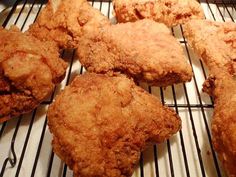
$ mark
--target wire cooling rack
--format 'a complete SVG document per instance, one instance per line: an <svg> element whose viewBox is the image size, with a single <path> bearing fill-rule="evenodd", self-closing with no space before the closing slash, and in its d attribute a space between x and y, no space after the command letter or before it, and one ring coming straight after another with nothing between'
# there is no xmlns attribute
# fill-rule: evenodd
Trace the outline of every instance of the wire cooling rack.
<svg viewBox="0 0 236 177"><path fill-rule="evenodd" d="M159 98L166 105L173 108L182 117L182 130L174 136L165 142L148 148L142 153L139 166L138 165L132 177L224 177L225 175L214 151L211 142L211 133L210 124L213 111L213 102L211 98L201 91L202 85L207 76L207 71L204 65L193 52L189 47L187 42L183 34L183 26L172 27L172 34L179 40L190 63L194 72L194 76L191 82L172 86L166 88L150 87L144 84L139 84L145 89ZM30 113L11 120L0 125L0 177L34 177L73 177L73 172L52 152L51 143L52 136L48 130L47 123L46 113L48 106L56 95L78 74L82 74L85 71L76 58L75 51L63 51L61 55L69 64L66 76L62 84L55 88L54 93L36 109ZM33 23L46 2L45 0L16 0L13 5L0 13L0 22L3 27L8 28L13 24L17 25L22 31L27 30L29 25ZM219 21L232 21L236 20L236 4L235 0L221 0L211 1L203 0L201 3L207 19ZM96 8L100 9L104 15L115 21L112 13L113 9L110 0L104 1L91 1L90 3Z"/></svg>

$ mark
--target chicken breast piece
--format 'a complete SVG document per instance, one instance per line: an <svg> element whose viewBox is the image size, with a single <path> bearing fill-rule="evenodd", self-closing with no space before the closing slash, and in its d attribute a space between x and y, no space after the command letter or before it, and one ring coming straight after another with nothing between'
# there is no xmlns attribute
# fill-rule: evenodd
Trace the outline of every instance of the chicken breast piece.
<svg viewBox="0 0 236 177"><path fill-rule="evenodd" d="M0 27L0 123L12 117L31 111L51 93L55 85L59 83L64 78L67 65L63 60L59 58L58 48L56 47L55 43L49 42L42 42L31 36L20 32L18 28L13 26L9 31Z"/></svg>
<svg viewBox="0 0 236 177"><path fill-rule="evenodd" d="M136 85L132 81L121 75L111 77L104 75L91 73L76 77L72 83L58 96L53 104L49 106L48 115L48 124L53 136L53 150L74 171L74 176L83 177L131 177L135 166L139 162L140 152L144 150L147 143L158 143L162 142L177 132L181 126L181 121L174 111L162 105L158 99Z"/></svg>
<svg viewBox="0 0 236 177"><path fill-rule="evenodd" d="M212 139L214 147L217 152L219 157L229 177L236 177L236 168L235 170L236 162L236 75L233 76L228 73L224 73L221 69L216 73L211 75L204 85L204 89L211 93L214 98L215 103L214 114L212 122L212 133L213 139Z"/></svg>
<svg viewBox="0 0 236 177"><path fill-rule="evenodd" d="M236 70L236 59L235 61L236 55L236 24L232 22L227 22L225 23L221 22L217 22L206 20L192 20L184 26L184 33L188 40L188 43L192 46L194 50L201 58L206 64L210 70L221 68L223 69L226 68L230 73L234 73Z"/></svg>
<svg viewBox="0 0 236 177"><path fill-rule="evenodd" d="M136 21L142 19L152 19L158 22L164 23L165 24L170 27L185 23L186 22L191 19L201 19L205 16L204 15L203 11L199 3L195 0L113 0L113 4L115 12L116 17L118 22L125 22Z"/></svg>
<svg viewBox="0 0 236 177"><path fill-rule="evenodd" d="M46 6L41 12L35 23L31 25L28 31L31 34L41 40L48 40L55 41L60 48L75 48L78 44L80 38L84 33L89 32L90 28L98 28L106 25L110 25L108 18L102 15L100 11L94 8L85 0L49 0Z"/></svg>
<svg viewBox="0 0 236 177"><path fill-rule="evenodd" d="M144 81L152 85L165 86L182 82L190 81L192 76L192 70L185 57L181 46L173 36L165 25L157 23L151 20L147 20L137 21L139 22L120 24L104 27L100 30L96 30L88 35L81 38L80 44L77 51L81 64L84 65L87 70L91 72L102 73L110 73L119 71L133 77L137 80Z"/></svg>

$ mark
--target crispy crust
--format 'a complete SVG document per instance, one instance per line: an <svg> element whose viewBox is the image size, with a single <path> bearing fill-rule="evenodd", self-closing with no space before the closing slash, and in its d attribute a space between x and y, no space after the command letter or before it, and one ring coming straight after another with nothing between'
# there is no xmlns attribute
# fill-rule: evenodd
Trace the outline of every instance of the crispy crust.
<svg viewBox="0 0 236 177"><path fill-rule="evenodd" d="M49 0L46 6L41 12L35 23L31 25L28 31L31 34L41 40L48 40L55 41L60 48L76 48L79 42L79 40L83 33L89 32L90 28L98 28L105 25L111 25L107 17L103 16L99 10L95 9L85 0Z"/></svg>
<svg viewBox="0 0 236 177"><path fill-rule="evenodd" d="M163 23L170 27L185 23L186 22L191 19L202 19L204 16L203 10L198 2L194 0L113 0L113 3L116 16L118 22L124 22L135 21L146 18L155 20L155 21Z"/></svg>
<svg viewBox="0 0 236 177"><path fill-rule="evenodd" d="M210 88L210 92L214 98L215 102L214 116L212 122L212 133L213 139L212 139L214 147L217 152L220 159L223 164L226 171L229 177L236 177L236 172L235 168L236 164L236 77L231 75L227 73L222 72L222 70L217 71L219 72L211 76L208 80L208 85L207 90Z"/></svg>
<svg viewBox="0 0 236 177"><path fill-rule="evenodd" d="M134 84L133 82L122 75L111 77L104 75L90 73L75 78L73 82L58 96L53 104L49 108L48 115L48 123L50 130L53 134L53 151L58 154L74 172L74 176L87 177L128 177L132 175L135 166L138 162L140 153L148 143L158 143L162 142L178 131L181 126L181 121L174 111L162 105L159 100Z"/></svg>
<svg viewBox="0 0 236 177"><path fill-rule="evenodd" d="M214 147L217 152L220 159L224 166L229 177L236 177L236 168L235 170L236 162L236 80L235 76L236 41L236 25L233 23L225 23L206 21L192 21L185 25L185 33L191 46L195 49L196 53L201 57L208 67L211 75L204 84L203 90L214 97L215 105L214 113L212 123L212 129L213 143Z"/></svg>
<svg viewBox="0 0 236 177"><path fill-rule="evenodd" d="M0 27L0 100L0 123L12 117L31 111L44 99L51 93L55 85L59 83L64 77L67 64L62 60L59 57L58 49L54 43L50 42L45 42L43 43L35 38L22 33L16 27L12 27L10 30L6 30Z"/></svg>
<svg viewBox="0 0 236 177"><path fill-rule="evenodd" d="M236 56L236 24L232 22L228 22L224 23L220 22L215 22L207 20L192 20L184 26L184 33L188 40L188 42L194 50L201 58L208 67L210 71L221 68L223 69L225 68L228 72L232 74L236 71L236 64L235 60Z"/></svg>
<svg viewBox="0 0 236 177"><path fill-rule="evenodd" d="M115 72L119 71L133 77L138 80L145 81L152 85L165 86L177 83L189 81L191 80L192 74L191 68L184 55L181 46L171 34L168 28L164 24L160 24L148 19L131 23L119 24L102 28L100 31L96 30L88 36L81 38L80 46L78 48L79 61L85 66L88 71L93 72L100 73Z"/></svg>

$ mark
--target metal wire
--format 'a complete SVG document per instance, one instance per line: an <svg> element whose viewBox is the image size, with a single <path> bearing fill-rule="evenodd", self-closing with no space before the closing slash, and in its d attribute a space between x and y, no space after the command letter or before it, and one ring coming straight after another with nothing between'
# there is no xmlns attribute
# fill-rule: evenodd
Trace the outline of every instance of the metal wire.
<svg viewBox="0 0 236 177"><path fill-rule="evenodd" d="M174 108L177 114L185 114L186 121L189 121L188 128L190 138L193 142L191 151L195 153L190 155L189 143L186 139L186 132L181 129L176 136L179 142L179 162L176 162L176 150L172 145L176 140L171 138L161 145L155 145L149 150L152 155L152 159L153 163L152 168L152 173L147 172L146 153L142 153L140 158L139 169L136 170L134 175L144 177L151 173L154 177L165 176L175 177L184 176L188 177L195 176L200 176L205 177L214 174L219 177L224 176L224 172L221 170L218 159L211 142L211 133L208 121L208 110L212 111L214 106L212 99L208 97L209 101L205 101L199 89L199 83L197 73L194 72L193 80L191 83L195 91L196 97L196 103L192 101L191 93L188 84L183 84L178 86L174 85L166 89L160 87L157 93L155 87L147 87L148 91L153 94L159 96L164 105ZM27 157L28 159L27 151L30 147L29 142L32 137L33 126L37 124L39 111L40 108L36 108L29 117L26 126L24 123L25 117L21 116L17 119L6 122L0 125L0 151L2 151L2 142L8 132L12 132L12 136L9 137L8 149L4 149L4 151L10 151L4 157L0 156L0 177L9 176L8 171L13 170L14 176L22 176L22 170ZM32 177L37 176L45 176L49 177L60 176L71 176L72 173L65 164L60 164L57 157L54 154L50 146L47 150L47 156L46 168L39 175L39 160L44 156L43 151L48 145L47 141L48 137L47 119L44 114L42 120L39 130L39 137L34 154L30 154L32 166L28 174ZM7 27L13 24L17 25L21 21L20 29L22 30L26 27L32 13L36 14L32 23L36 19L43 6L47 0L36 0L32 1L24 0L16 0L14 4L9 11L2 26ZM232 0L213 0L215 1L202 0L201 2L205 4L209 12L208 18L219 21L228 21L230 20L234 22L236 10L236 2ZM68 85L73 77L74 66L78 64L76 60L75 51L63 51L61 56L70 62L65 81L64 86ZM185 50L190 64L195 72L195 65L193 56L184 35L182 26L172 28L172 33L177 39L178 37L176 30L178 28L181 37L179 41ZM201 142L202 137L199 136L199 128L198 121L202 121L202 128L206 137L205 142L209 147L209 152L212 156L212 160L208 160L212 165L212 170L210 173L207 168L207 164L204 159L206 155L203 152ZM112 5L110 0L92 0L91 4L102 11L106 8L106 15L111 18ZM61 88L57 87L49 99L40 104L41 108L47 107ZM20 147L18 148L17 139L23 127L25 131L25 136ZM200 69L204 79L207 79L207 72L201 60L199 62ZM81 65L77 73L81 75L84 71L84 69ZM178 98L181 90L183 102ZM166 155L163 156L163 149L166 149ZM170 93L172 101L167 100ZM200 116L196 117L195 115L196 110ZM184 169L177 169L176 165L177 165ZM27 4L30 4L28 9L25 8ZM215 10L211 7L215 4ZM15 11L20 7L19 12ZM25 16L23 22L21 18ZM194 168L199 171L193 171ZM164 165L166 168L162 169ZM26 11L28 12L23 15Z"/></svg>

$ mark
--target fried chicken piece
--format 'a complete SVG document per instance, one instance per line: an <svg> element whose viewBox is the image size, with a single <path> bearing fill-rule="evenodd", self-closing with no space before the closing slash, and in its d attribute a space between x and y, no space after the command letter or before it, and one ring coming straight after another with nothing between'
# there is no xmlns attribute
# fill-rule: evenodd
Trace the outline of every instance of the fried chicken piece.
<svg viewBox="0 0 236 177"><path fill-rule="evenodd" d="M119 75L111 77L106 75L91 73L86 74L76 77L72 83L58 96L53 104L49 106L48 115L48 123L50 130L53 134L53 151L74 171L74 176L81 177L128 177L132 175L135 166L139 160L140 154L148 143L161 143L179 130L181 126L181 121L176 113L172 110L162 105L157 98L151 95L141 88L137 86L130 80L123 75Z"/></svg>
<svg viewBox="0 0 236 177"><path fill-rule="evenodd" d="M158 22L164 23L165 24L170 27L185 23L186 22L191 19L203 19L204 15L203 11L199 3L195 0L113 0L113 4L116 16L118 22L123 22L136 21L142 19L152 19Z"/></svg>
<svg viewBox="0 0 236 177"><path fill-rule="evenodd" d="M35 38L26 34L20 32L18 28L13 26L9 31L0 27L0 123L12 117L25 113L30 112L52 92L55 85L59 83L64 78L67 65L59 56L58 49L54 43L50 42L42 42Z"/></svg>
<svg viewBox="0 0 236 177"><path fill-rule="evenodd" d="M98 28L106 25L110 25L110 22L107 17L103 16L99 10L95 9L85 0L49 0L46 6L42 11L34 24L31 25L29 29L29 33L41 40L51 40L56 42L60 48L75 48L78 44L80 38L84 33L89 32L90 28Z"/></svg>
<svg viewBox="0 0 236 177"><path fill-rule="evenodd" d="M88 71L98 73L121 72L133 77L138 80L145 81L152 85L165 86L182 82L190 81L192 76L192 71L190 66L187 62L180 44L177 41L170 33L169 29L164 24L160 24L147 19L131 23L119 24L105 27L100 30L95 30L87 36L81 38L80 44L77 50L81 64L85 66Z"/></svg>
<svg viewBox="0 0 236 177"><path fill-rule="evenodd" d="M213 143L214 147L218 154L219 158L223 164L224 167L229 177L236 177L236 168L235 170L236 164L236 77L229 74L219 69L218 72L216 72L205 82L204 89L211 93L214 98L215 104L214 114L212 124L212 129Z"/></svg>
<svg viewBox="0 0 236 177"><path fill-rule="evenodd" d="M213 145L218 154L229 177L236 177L236 168L235 170L236 162L236 77L235 79L236 67L235 61L236 55L236 25L233 23L226 23L196 20L188 23L185 27L185 33L190 44L206 64L209 69L211 75L204 85L203 90L214 97L215 105L212 127Z"/></svg>
<svg viewBox="0 0 236 177"><path fill-rule="evenodd" d="M209 70L213 70L216 68L226 68L230 73L234 73L236 70L236 24L232 22L225 22L225 23L206 20L192 20L184 26L184 32L189 44L193 47L194 51L199 55L204 62L208 66Z"/></svg>

